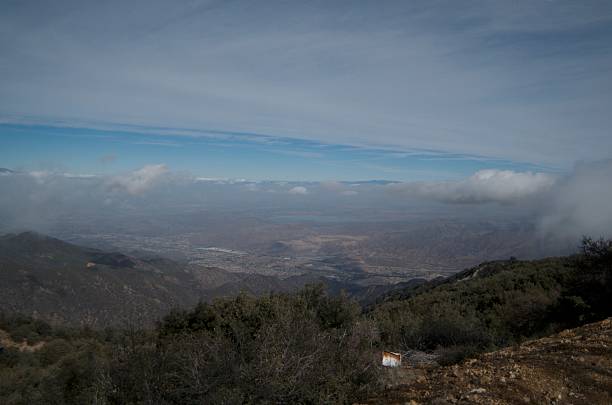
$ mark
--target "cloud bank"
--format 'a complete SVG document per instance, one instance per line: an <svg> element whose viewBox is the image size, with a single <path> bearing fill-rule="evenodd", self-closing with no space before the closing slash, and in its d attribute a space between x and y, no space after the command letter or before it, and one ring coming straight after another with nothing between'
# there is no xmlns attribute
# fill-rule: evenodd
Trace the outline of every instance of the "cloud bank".
<svg viewBox="0 0 612 405"><path fill-rule="evenodd" d="M44 231L52 227L63 227L78 219L87 222L92 218L105 218L104 222L122 221L126 215L156 215L187 210L207 210L212 213L230 209L253 210L263 207L267 209L316 210L324 213L339 210L377 213L387 210L414 210L416 216L444 213L445 217L466 215L472 218L483 218L486 210L489 219L502 221L510 215L534 225L540 237L546 240L558 240L575 246L582 235L612 237L612 160L579 164L567 175L493 170L481 170L464 179L455 181L399 183L371 182L366 184L333 182L253 182L197 178L188 174L172 172L164 164L152 164L122 175L98 176L45 172L20 173L7 171L0 179L0 229L31 229ZM298 196L308 195L308 198L294 198L289 195Z"/></svg>
<svg viewBox="0 0 612 405"><path fill-rule="evenodd" d="M542 211L542 216L539 222L539 227L544 237L555 237L564 239L575 240L584 235L597 238L602 237L612 238L612 160L585 164L579 164L570 175L558 182L547 200L547 204Z"/></svg>
<svg viewBox="0 0 612 405"><path fill-rule="evenodd" d="M415 197L425 198L447 203L486 203L490 202L503 203L519 202L525 199L549 190L557 180L551 174L489 169L479 171L466 179L458 181L436 182L419 182L391 184L387 186L392 191Z"/></svg>
<svg viewBox="0 0 612 405"><path fill-rule="evenodd" d="M505 171L495 170L481 170L466 179L457 181L397 183L386 186L388 190L401 195L405 198L417 198L451 204L470 204L477 205L489 203L510 204L521 207L530 215L535 215L534 221L540 236L547 239L556 239L576 244L582 236L603 237L612 238L612 160L578 164L571 172L563 176L543 173Z"/></svg>

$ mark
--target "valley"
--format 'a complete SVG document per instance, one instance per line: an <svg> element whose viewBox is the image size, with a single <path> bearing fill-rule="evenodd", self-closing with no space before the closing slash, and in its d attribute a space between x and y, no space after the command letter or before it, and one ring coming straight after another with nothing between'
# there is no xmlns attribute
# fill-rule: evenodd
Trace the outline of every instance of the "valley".
<svg viewBox="0 0 612 405"><path fill-rule="evenodd" d="M469 218L427 218L416 219L405 213L385 213L385 218L363 222L356 221L359 211L344 215L353 219L332 222L303 221L299 211L288 213L280 223L278 216L269 214L266 210L245 213L197 211L169 216L116 219L100 219L72 218L69 224L64 223L50 230L51 234L67 241L108 250L118 250L141 256L158 255L197 265L221 268L229 272L255 274L284 278L305 274L316 275L355 283L362 286L403 282L415 278L431 279L452 274L487 260L507 259L511 256L526 259L564 254L574 251L576 247L551 243L539 237L533 227L518 220L505 221Z"/></svg>

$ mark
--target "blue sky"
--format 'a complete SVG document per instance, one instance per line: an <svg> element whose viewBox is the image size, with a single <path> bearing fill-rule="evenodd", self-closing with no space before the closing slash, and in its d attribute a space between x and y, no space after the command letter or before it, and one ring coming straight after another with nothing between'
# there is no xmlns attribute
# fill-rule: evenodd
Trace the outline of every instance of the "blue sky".
<svg viewBox="0 0 612 405"><path fill-rule="evenodd" d="M465 177L479 170L493 167L498 169L521 171L550 171L551 169L529 164L428 150L381 149L329 144L297 139L273 137L255 134L199 131L188 131L154 128L91 129L76 127L61 127L44 125L2 124L0 128L0 154L4 166L24 171L40 170L84 174L109 174L128 171L153 163L164 163L173 171L184 171L200 177L223 178L243 178L251 180L301 180L310 181L333 180L362 180L381 179L402 181L455 179Z"/></svg>
<svg viewBox="0 0 612 405"><path fill-rule="evenodd" d="M291 180L354 180L361 179L428 180L458 179L487 168L521 171L568 171L577 163L612 158L612 5L609 1L531 0L503 1L288 1L104 1L53 1L3 2L0 6L0 152L0 167L88 173L108 173L130 170L149 164L166 164L171 170L188 171L198 176Z"/></svg>

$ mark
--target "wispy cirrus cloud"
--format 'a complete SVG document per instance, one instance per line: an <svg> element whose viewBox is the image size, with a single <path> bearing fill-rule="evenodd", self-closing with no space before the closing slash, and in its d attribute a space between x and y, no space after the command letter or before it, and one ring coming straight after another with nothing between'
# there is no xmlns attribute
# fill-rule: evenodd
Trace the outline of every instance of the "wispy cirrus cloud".
<svg viewBox="0 0 612 405"><path fill-rule="evenodd" d="M180 143L174 142L154 141L135 141L131 144L138 145L161 146L170 147L181 147L184 146Z"/></svg>
<svg viewBox="0 0 612 405"><path fill-rule="evenodd" d="M122 123L162 128L218 128L217 137L229 137L232 132L257 133L329 143L376 147L430 149L570 168L575 160L607 158L612 147L608 131L612 123L607 107L612 102L610 72L612 64L612 6L609 2L586 0L492 2L484 0L455 1L391 1L381 8L371 2L312 2L304 3L269 1L264 4L197 1L181 4L159 0L143 2L71 2L63 0L50 4L6 3L0 14L0 51L6 60L0 80L0 108L1 112L109 123ZM183 136L191 132L168 129L168 136ZM259 137L258 141L275 142L279 139Z"/></svg>

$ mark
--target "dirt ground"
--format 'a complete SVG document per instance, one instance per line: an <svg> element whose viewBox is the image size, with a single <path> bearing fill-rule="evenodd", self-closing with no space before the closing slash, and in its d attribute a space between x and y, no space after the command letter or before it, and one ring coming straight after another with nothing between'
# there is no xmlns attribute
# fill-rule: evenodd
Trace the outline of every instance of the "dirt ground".
<svg viewBox="0 0 612 405"><path fill-rule="evenodd" d="M370 399L366 404L566 404L612 404L612 318L603 321L564 331L558 334L494 352L485 354L458 365L443 367L407 367L399 369L387 370L387 389L379 395Z"/></svg>
<svg viewBox="0 0 612 405"><path fill-rule="evenodd" d="M39 342L30 346L27 342L16 342L11 339L9 334L3 330L0 329L0 347L9 348L16 348L21 351L26 351L30 352L38 350L46 344L43 342Z"/></svg>

